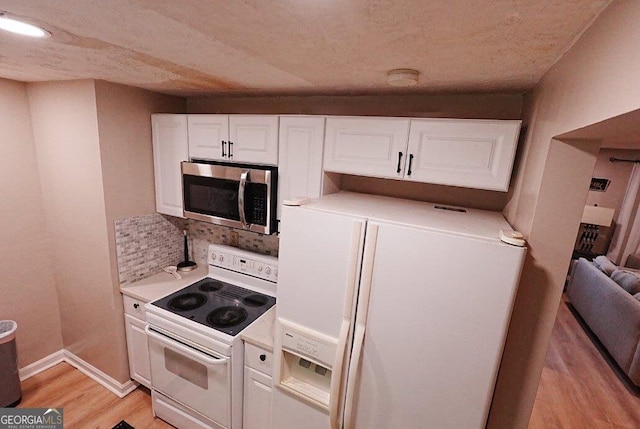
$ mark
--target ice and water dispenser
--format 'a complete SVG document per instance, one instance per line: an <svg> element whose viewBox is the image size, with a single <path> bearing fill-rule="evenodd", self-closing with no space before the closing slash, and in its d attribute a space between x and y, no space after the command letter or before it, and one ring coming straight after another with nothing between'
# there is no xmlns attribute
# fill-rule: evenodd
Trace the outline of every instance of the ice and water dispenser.
<svg viewBox="0 0 640 429"><path fill-rule="evenodd" d="M279 387L300 398L324 409L329 410L332 392L339 386L342 359L338 359L338 340L279 318L276 323L277 333L276 337L275 380Z"/></svg>

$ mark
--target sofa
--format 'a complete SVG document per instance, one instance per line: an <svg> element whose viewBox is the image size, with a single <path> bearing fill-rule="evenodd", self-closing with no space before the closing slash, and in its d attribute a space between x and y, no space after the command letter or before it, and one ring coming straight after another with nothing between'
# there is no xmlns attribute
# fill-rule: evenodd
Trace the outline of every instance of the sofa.
<svg viewBox="0 0 640 429"><path fill-rule="evenodd" d="M619 268L611 263L600 265L582 258L577 261L567 288L567 294L571 304L621 368L636 386L640 386L640 288L640 274L624 268ZM637 284L633 283L635 277Z"/></svg>

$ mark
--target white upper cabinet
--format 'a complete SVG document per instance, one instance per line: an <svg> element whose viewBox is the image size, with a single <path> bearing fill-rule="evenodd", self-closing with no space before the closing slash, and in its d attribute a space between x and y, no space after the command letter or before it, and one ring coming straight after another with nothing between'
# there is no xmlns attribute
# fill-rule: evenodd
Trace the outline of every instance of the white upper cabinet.
<svg viewBox="0 0 640 429"><path fill-rule="evenodd" d="M276 165L278 164L278 125L279 117L275 115L229 115L229 157L231 161L253 163Z"/></svg>
<svg viewBox="0 0 640 429"><path fill-rule="evenodd" d="M321 116L281 116L280 121L279 144L279 156L278 171L279 175L278 194L278 211L277 218L280 219L280 213L283 200L295 197L306 197L313 198L321 196L322 184L322 162L325 118Z"/></svg>
<svg viewBox="0 0 640 429"><path fill-rule="evenodd" d="M189 158L237 162L277 165L278 159L278 116L272 115L229 115L207 114L188 115Z"/></svg>
<svg viewBox="0 0 640 429"><path fill-rule="evenodd" d="M183 203L181 169L180 162L188 160L187 115L175 114L152 114L152 135L154 166L156 202L157 212L183 218Z"/></svg>
<svg viewBox="0 0 640 429"><path fill-rule="evenodd" d="M401 118L361 117L327 117L326 128L324 165L325 171L386 178L402 178L406 159L406 150L409 131L409 120Z"/></svg>
<svg viewBox="0 0 640 429"><path fill-rule="evenodd" d="M187 115L188 124L189 158L196 158L218 160L226 160L226 153L228 150L227 143L229 132L229 124L228 115L202 114L195 114L191 115ZM221 144L225 141L225 147Z"/></svg>
<svg viewBox="0 0 640 429"><path fill-rule="evenodd" d="M327 119L324 162L324 171L386 178L499 191L507 191L518 141L520 121L448 119L412 119L368 117L336 117Z"/></svg>
<svg viewBox="0 0 640 429"><path fill-rule="evenodd" d="M500 191L507 191L511 174L519 133L520 121L464 120L428 119L423 120L411 119L407 165L405 172L405 180Z"/></svg>

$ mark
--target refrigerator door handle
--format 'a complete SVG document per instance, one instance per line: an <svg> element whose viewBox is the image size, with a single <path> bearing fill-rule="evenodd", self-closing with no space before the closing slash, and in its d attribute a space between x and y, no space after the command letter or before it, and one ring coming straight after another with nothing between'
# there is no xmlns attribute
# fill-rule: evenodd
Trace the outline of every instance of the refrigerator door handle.
<svg viewBox="0 0 640 429"><path fill-rule="evenodd" d="M367 227L363 258L361 279L358 302L356 312L356 322L364 325L366 324L369 305L369 301L371 289L373 270L379 225L371 222L369 222Z"/></svg>
<svg viewBox="0 0 640 429"><path fill-rule="evenodd" d="M337 356L333 368L333 373L330 386L329 409L331 429L342 429L342 422L339 415L340 395L340 391L342 376L342 369L345 356L347 339L351 320L343 319L337 351Z"/></svg>
<svg viewBox="0 0 640 429"><path fill-rule="evenodd" d="M348 281L346 285L346 290L344 310L344 319L350 320L351 318L352 306L357 287L356 288L359 278L360 259L353 256L350 262L348 276ZM354 222L351 238L351 255L359 255L359 251L362 247L363 226L363 222Z"/></svg>
<svg viewBox="0 0 640 429"><path fill-rule="evenodd" d="M352 429L353 425L353 406L355 395L357 378L361 357L364 339L371 289L373 270L379 225L370 221L367 226L363 258L361 279L358 303L356 313L356 319L351 359L349 363L346 386L344 410L344 429Z"/></svg>
<svg viewBox="0 0 640 429"><path fill-rule="evenodd" d="M353 429L353 418L352 413L356 389L355 384L360 363L365 331L365 325L358 322L356 324L354 336L354 342L351 360L349 365L347 381L346 385L347 385L345 398L344 419L344 429Z"/></svg>

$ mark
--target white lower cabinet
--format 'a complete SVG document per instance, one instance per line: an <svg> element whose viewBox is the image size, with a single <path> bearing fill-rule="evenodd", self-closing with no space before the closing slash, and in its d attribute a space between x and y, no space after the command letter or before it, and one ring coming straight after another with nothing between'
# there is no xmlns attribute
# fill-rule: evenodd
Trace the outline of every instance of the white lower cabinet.
<svg viewBox="0 0 640 429"><path fill-rule="evenodd" d="M244 394L243 429L271 429L272 382L271 371L272 357L272 353L249 344L245 344Z"/></svg>
<svg viewBox="0 0 640 429"><path fill-rule="evenodd" d="M123 300L125 312L125 325L130 373L131 378L145 386L151 389L151 374L149 354L148 339L145 329L146 323L144 319L144 302L132 298L124 295Z"/></svg>

